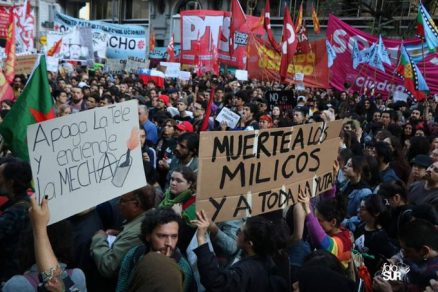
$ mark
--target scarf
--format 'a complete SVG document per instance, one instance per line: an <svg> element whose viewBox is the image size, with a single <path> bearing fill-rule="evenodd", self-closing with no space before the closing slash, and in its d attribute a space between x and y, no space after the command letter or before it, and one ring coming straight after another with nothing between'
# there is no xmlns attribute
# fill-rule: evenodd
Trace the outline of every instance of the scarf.
<svg viewBox="0 0 438 292"><path fill-rule="evenodd" d="M174 198L172 198L172 193L171 195L170 190L167 190L164 194L164 195L163 199L159 205L159 207L164 208L171 208L176 204L182 204L191 198L193 194L192 190L188 190L184 191L179 194ZM182 211L181 216L184 221L190 226L192 226L190 221L196 219L196 210L195 205L196 204L192 203Z"/></svg>

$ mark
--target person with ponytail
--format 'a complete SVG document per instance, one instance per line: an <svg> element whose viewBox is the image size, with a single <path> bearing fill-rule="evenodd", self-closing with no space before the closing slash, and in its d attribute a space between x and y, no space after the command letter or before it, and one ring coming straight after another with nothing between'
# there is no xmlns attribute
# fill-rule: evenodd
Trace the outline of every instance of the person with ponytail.
<svg viewBox="0 0 438 292"><path fill-rule="evenodd" d="M305 198L301 205L306 214L306 225L312 245L316 248L325 250L335 255L342 264L345 269L347 268L352 256L351 253L353 242L353 236L349 230L341 226L341 223L345 216L345 201L343 197L339 196L334 199L321 200L317 205L314 214L310 205L310 198Z"/></svg>
<svg viewBox="0 0 438 292"><path fill-rule="evenodd" d="M239 261L227 268L221 269L213 252L211 252L206 241L206 234L211 221L205 212L202 210L197 212L197 219L191 222L198 227L196 236L198 242L198 246L194 251L197 256L197 264L200 275L200 281L207 291L213 292L218 291L268 291L273 292L290 290L290 281L283 276L281 270L275 263L273 259L277 252L286 245L287 239L285 225L277 224L267 220L260 216L252 217L248 218L239 230L237 240L238 247L242 250L244 257Z"/></svg>
<svg viewBox="0 0 438 292"><path fill-rule="evenodd" d="M355 250L359 251L363 256L365 265L368 269L371 275L375 274L380 268L386 259L391 257L398 252L398 248L393 244L383 227L390 219L390 215L381 196L375 195L367 198L361 202L359 210L359 217L361 221L354 234L355 240Z"/></svg>

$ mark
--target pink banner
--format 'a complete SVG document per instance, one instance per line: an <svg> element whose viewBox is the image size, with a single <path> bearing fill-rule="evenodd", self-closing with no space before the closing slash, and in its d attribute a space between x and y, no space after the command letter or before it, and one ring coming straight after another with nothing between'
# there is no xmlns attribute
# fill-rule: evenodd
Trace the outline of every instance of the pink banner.
<svg viewBox="0 0 438 292"><path fill-rule="evenodd" d="M230 12L226 11L202 10L181 11L181 63L202 66L206 71L211 70L212 64L215 62L214 57L213 47L217 48L219 62L241 69L246 69L247 57L248 34L257 34L264 35L263 23L260 22L260 18L252 16L247 16L247 22L236 32L235 41L235 47L231 57L229 50L230 18Z"/></svg>
<svg viewBox="0 0 438 292"><path fill-rule="evenodd" d="M337 55L333 65L330 69L330 85L339 90L344 90L344 82L351 84L352 91L363 91L364 88L370 89L375 88L376 91L384 96L392 95L395 90L404 91L403 80L394 73L397 65L400 47L402 41L393 39L382 39L391 59L391 65L384 64L385 72L376 69L365 64L361 64L355 69L353 68L352 57L352 50L354 42L357 41L359 49L362 50L369 47L374 43L378 41L378 37L351 27L334 16L330 15L327 31L327 38L332 45ZM425 56L424 61L420 61L416 64L425 78L432 94L438 93L438 53L428 53L427 49L422 49L420 39L404 40L407 50L414 60L421 60L423 55Z"/></svg>

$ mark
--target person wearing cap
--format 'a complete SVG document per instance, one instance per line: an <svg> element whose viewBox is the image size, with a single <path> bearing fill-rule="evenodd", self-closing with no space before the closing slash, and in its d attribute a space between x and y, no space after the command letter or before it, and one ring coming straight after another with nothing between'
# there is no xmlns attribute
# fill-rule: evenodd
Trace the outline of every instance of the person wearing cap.
<svg viewBox="0 0 438 292"><path fill-rule="evenodd" d="M411 184L409 188L408 197L408 201L413 204L417 205L424 204L432 204L437 210L438 206L438 162L435 162L428 165L425 172L423 180L417 181ZM418 154L414 159L414 164L420 164L424 166L431 161L430 157L426 156L428 159L424 157L418 157Z"/></svg>
<svg viewBox="0 0 438 292"><path fill-rule="evenodd" d="M178 136L183 133L187 132L191 133L194 132L194 128L192 124L188 121L183 121L179 123L175 126L175 128L178 132Z"/></svg>
<svg viewBox="0 0 438 292"><path fill-rule="evenodd" d="M273 123L272 118L268 115L261 115L259 119L259 125L260 129L269 129L273 127Z"/></svg>
<svg viewBox="0 0 438 292"><path fill-rule="evenodd" d="M177 105L178 114L173 117L176 121L186 121L191 122L193 118L192 117L187 110L188 106L188 102L186 98L181 98L177 100Z"/></svg>
<svg viewBox="0 0 438 292"><path fill-rule="evenodd" d="M159 95L158 97L158 101L157 108L160 109L164 109L169 106L170 106L170 101L169 96L165 95Z"/></svg>
<svg viewBox="0 0 438 292"><path fill-rule="evenodd" d="M178 89L174 88L169 88L167 91L167 93L169 97L170 101L172 105L176 105L179 100L179 93Z"/></svg>
<svg viewBox="0 0 438 292"><path fill-rule="evenodd" d="M425 178L427 168L433 163L433 161L431 157L427 155L423 154L417 154L411 161L412 168L411 171L409 181L411 183L422 180Z"/></svg>

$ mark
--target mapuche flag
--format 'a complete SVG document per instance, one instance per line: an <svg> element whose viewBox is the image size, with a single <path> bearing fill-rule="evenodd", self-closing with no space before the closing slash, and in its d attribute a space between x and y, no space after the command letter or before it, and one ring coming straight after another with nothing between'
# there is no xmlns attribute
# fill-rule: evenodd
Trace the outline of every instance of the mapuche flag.
<svg viewBox="0 0 438 292"><path fill-rule="evenodd" d="M400 63L397 69L399 76L404 79L404 85L406 89L407 93L416 98L417 101L422 101L426 98L426 94L430 91L425 80L416 64L411 59L404 45L402 45L401 50Z"/></svg>
<svg viewBox="0 0 438 292"><path fill-rule="evenodd" d="M420 1L418 8L417 23L416 32L419 37L425 40L426 44L430 52L435 52L438 45L438 29L430 15L426 9Z"/></svg>
<svg viewBox="0 0 438 292"><path fill-rule="evenodd" d="M6 116L4 120L0 125L0 133L8 147L14 155L24 160L29 161L28 151L26 138L27 134L27 126L36 123L55 118L54 102L50 92L45 57L44 55L39 55L32 73L22 93L18 98L11 110Z"/></svg>

